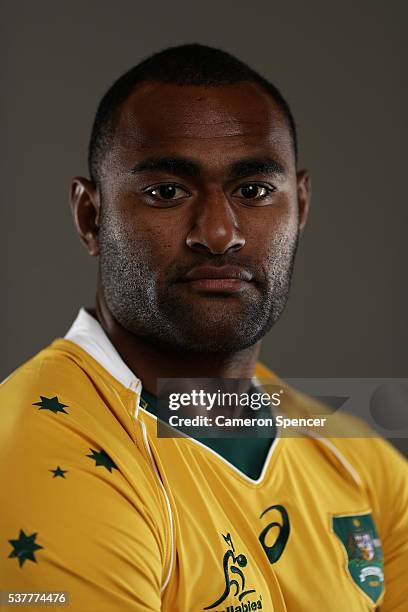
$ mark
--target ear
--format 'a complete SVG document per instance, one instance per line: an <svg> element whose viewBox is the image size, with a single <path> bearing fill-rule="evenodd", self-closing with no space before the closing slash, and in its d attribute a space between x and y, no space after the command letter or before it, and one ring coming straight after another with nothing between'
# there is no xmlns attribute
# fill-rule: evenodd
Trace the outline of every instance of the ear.
<svg viewBox="0 0 408 612"><path fill-rule="evenodd" d="M306 170L301 170L297 172L297 195L299 214L299 228L300 232L302 232L306 223L310 207L312 190L311 185L311 180L310 173Z"/></svg>
<svg viewBox="0 0 408 612"><path fill-rule="evenodd" d="M75 177L72 181L70 191L70 202L76 228L80 237L88 252L92 256L97 256L99 252L98 236L100 213L100 202L99 193L93 182L83 177Z"/></svg>

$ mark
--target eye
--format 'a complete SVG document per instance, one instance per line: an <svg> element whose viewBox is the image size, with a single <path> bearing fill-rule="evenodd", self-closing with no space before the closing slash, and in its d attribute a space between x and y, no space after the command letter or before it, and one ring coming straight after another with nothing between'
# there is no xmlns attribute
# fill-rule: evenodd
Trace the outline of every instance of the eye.
<svg viewBox="0 0 408 612"><path fill-rule="evenodd" d="M147 194L151 197L156 200L163 201L172 201L179 200L190 195L188 191L173 183L163 183L158 185L150 187L144 189L143 192Z"/></svg>
<svg viewBox="0 0 408 612"><path fill-rule="evenodd" d="M260 183L248 183L241 186L234 191L232 195L237 196L242 199L255 201L264 199L269 195L276 190L273 186Z"/></svg>

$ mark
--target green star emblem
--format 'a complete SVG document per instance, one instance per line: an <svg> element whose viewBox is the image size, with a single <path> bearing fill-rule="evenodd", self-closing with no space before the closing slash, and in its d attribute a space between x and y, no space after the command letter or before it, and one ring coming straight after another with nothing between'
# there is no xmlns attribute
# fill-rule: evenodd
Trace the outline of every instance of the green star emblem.
<svg viewBox="0 0 408 612"><path fill-rule="evenodd" d="M95 449L90 448L93 454L85 455L95 460L97 466L102 466L106 468L110 472L112 472L112 468L118 469L107 453L103 450L99 451L93 450Z"/></svg>
<svg viewBox="0 0 408 612"><path fill-rule="evenodd" d="M54 476L53 476L54 478L59 476L65 478L64 474L68 471L66 470L64 470L59 467L61 466L57 466L57 468L53 470L48 470L52 472L53 472Z"/></svg>
<svg viewBox="0 0 408 612"><path fill-rule="evenodd" d="M64 409L67 405L60 403L57 396L50 398L45 397L40 395L41 401L32 404L35 406L39 406L39 410L44 409L52 411L54 413L62 412L68 414Z"/></svg>
<svg viewBox="0 0 408 612"><path fill-rule="evenodd" d="M34 562L38 562L37 561L34 556L34 551L43 548L43 547L35 543L34 541L38 533L34 533L30 536L26 535L22 529L20 529L19 539L15 540L8 540L13 547L13 551L9 554L9 558L13 557L17 557L21 568L26 560L30 560Z"/></svg>

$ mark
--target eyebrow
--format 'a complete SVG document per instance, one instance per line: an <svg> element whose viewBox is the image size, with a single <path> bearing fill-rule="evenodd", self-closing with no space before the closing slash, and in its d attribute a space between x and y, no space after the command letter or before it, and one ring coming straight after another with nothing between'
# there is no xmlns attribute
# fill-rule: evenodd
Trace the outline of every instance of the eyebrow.
<svg viewBox="0 0 408 612"><path fill-rule="evenodd" d="M231 178L240 178L257 174L267 174L282 175L286 174L284 167L277 161L269 157L264 157L260 158L248 158L234 163L230 168L230 174Z"/></svg>
<svg viewBox="0 0 408 612"><path fill-rule="evenodd" d="M191 177L198 177L201 173L201 166L194 161L190 159L182 157L159 157L155 158L148 158L136 164L131 171L134 174L151 171L168 172L175 174L179 174ZM277 161L269 157L261 157L259 158L249 158L240 160L230 165L229 170L229 175L232 179L245 177L257 174L266 174L283 175L286 173L284 167Z"/></svg>
<svg viewBox="0 0 408 612"><path fill-rule="evenodd" d="M147 171L160 171L186 175L194 178L200 174L200 166L190 159L179 157L159 157L157 158L149 158L142 161L135 165L132 169L132 173L141 173Z"/></svg>

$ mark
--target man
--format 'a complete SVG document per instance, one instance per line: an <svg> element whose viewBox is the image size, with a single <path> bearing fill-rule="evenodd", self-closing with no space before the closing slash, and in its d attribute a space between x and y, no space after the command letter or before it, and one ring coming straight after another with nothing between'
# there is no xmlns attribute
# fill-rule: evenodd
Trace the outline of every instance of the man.
<svg viewBox="0 0 408 612"><path fill-rule="evenodd" d="M75 178L70 196L77 230L90 255L100 257L95 309L82 310L64 339L58 339L9 377L1 387L2 510L1 589L13 592L69 592L69 608L76 611L248 611L319 611L408 610L408 514L408 474L405 460L383 440L371 438L282 437L278 430L268 438L230 444L228 439L213 442L184 437L161 438L157 433L158 378L201 378L268 379L279 388L280 380L257 361L261 339L278 319L286 303L298 239L306 221L310 197L309 172L297 170L296 130L290 109L276 88L244 64L222 51L198 45L187 45L162 51L129 71L112 86L98 108L90 145L90 179ZM309 411L308 400L288 390L289 404L301 403Z"/></svg>

